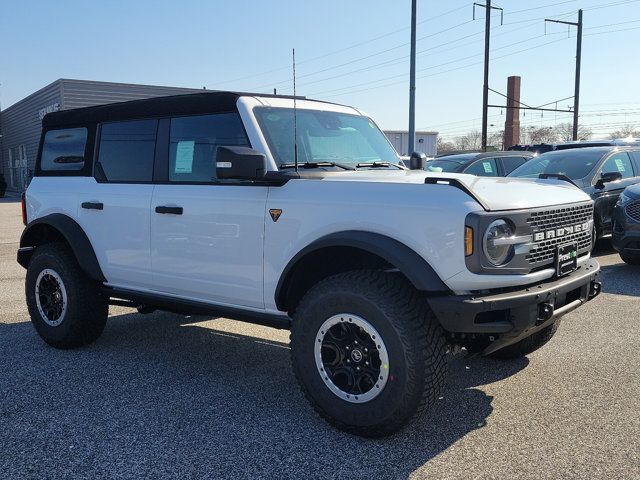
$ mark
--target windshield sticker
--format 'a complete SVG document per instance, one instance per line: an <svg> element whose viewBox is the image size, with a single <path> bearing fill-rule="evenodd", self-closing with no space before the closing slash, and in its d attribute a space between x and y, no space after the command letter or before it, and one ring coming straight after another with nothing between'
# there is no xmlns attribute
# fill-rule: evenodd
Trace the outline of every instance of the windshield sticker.
<svg viewBox="0 0 640 480"><path fill-rule="evenodd" d="M493 171L492 167L491 162L483 162L483 166L485 173L492 173Z"/></svg>
<svg viewBox="0 0 640 480"><path fill-rule="evenodd" d="M622 173L625 172L625 167L624 163L622 159L617 158L613 161L615 161L618 171L618 172Z"/></svg>
<svg viewBox="0 0 640 480"><path fill-rule="evenodd" d="M193 160L194 152L195 141L179 141L177 145L176 156L174 171L176 173L192 173Z"/></svg>

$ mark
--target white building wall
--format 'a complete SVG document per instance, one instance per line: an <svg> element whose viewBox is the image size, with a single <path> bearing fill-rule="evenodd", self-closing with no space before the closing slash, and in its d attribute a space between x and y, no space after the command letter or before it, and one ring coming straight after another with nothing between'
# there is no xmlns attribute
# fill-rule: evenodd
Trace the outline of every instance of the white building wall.
<svg viewBox="0 0 640 480"><path fill-rule="evenodd" d="M415 151L423 153L429 157L434 157L437 153L437 142L438 132L416 132L415 141ZM408 146L409 140L407 131L392 131L388 130L384 132L387 137L396 150L401 155L409 155L413 152L410 151Z"/></svg>

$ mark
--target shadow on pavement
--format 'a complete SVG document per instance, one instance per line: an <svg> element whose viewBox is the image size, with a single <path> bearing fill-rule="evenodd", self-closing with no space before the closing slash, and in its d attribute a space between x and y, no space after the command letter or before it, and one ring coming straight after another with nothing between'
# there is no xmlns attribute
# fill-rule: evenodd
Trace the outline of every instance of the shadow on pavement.
<svg viewBox="0 0 640 480"><path fill-rule="evenodd" d="M182 317L159 312L144 316L135 313L111 317L103 335L94 345L73 351L61 351L45 346L28 323L0 324L0 430L2 434L1 477L71 477L286 478L406 478L409 474L473 430L483 427L492 410L492 398L475 387L510 377L527 366L528 359L504 363L482 358L453 357L450 366L449 383L438 405L415 423L391 438L371 440L359 438L334 430L315 415L297 388L290 366L288 344L241 336L187 322L207 319Z"/></svg>
<svg viewBox="0 0 640 480"><path fill-rule="evenodd" d="M607 265L601 265L601 271L603 287L603 292L621 295L634 296L640 296L640 266L636 265L630 265L622 262L617 264Z"/></svg>

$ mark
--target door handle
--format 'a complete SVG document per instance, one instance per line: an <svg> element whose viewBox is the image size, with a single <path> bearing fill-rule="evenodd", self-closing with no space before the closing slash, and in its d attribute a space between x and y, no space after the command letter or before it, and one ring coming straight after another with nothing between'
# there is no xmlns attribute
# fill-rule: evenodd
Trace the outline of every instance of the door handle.
<svg viewBox="0 0 640 480"><path fill-rule="evenodd" d="M161 214L169 214L182 215L183 213L183 208L181 207L167 206L156 206L155 208L155 212Z"/></svg>
<svg viewBox="0 0 640 480"><path fill-rule="evenodd" d="M103 209L104 207L103 203L99 202L82 202L80 206L84 209L104 210Z"/></svg>

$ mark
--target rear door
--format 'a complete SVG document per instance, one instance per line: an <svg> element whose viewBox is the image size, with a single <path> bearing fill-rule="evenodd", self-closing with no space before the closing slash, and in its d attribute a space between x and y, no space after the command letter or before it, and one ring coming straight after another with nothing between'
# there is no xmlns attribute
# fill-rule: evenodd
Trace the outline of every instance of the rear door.
<svg viewBox="0 0 640 480"><path fill-rule="evenodd" d="M218 146L228 145L250 146L238 114L234 112L170 118L161 122L160 130L164 138L161 156L165 155L160 174L167 180L156 185L151 204L151 256L154 288L157 292L210 303L263 308L263 245L265 212L268 187L249 181L228 180L222 181L216 178L216 151Z"/></svg>
<svg viewBox="0 0 640 480"><path fill-rule="evenodd" d="M78 197L78 214L79 222L91 241L108 284L126 288L149 288L151 284L150 239L150 205L153 188L152 184L156 136L158 121L154 119L103 123L98 130L98 149L94 166L94 175Z"/></svg>

